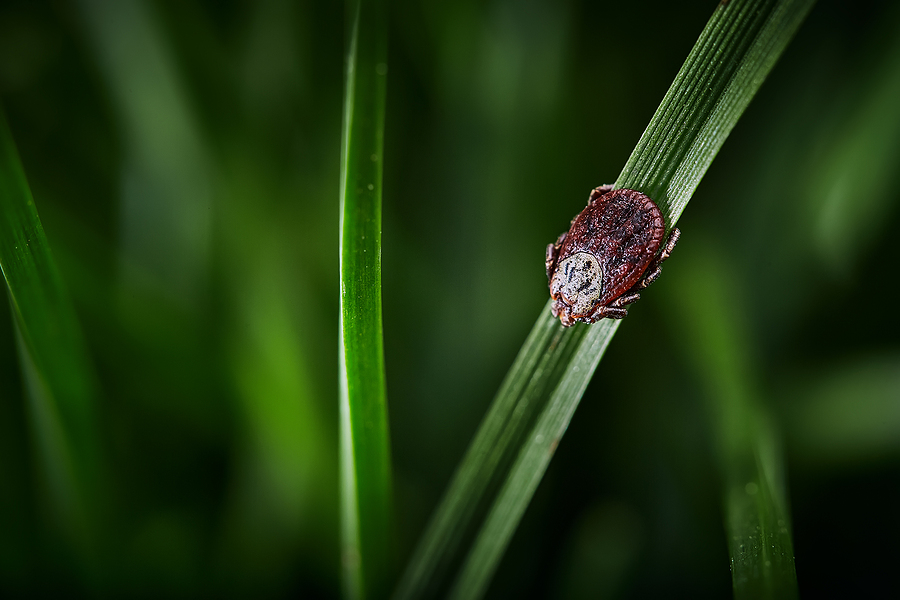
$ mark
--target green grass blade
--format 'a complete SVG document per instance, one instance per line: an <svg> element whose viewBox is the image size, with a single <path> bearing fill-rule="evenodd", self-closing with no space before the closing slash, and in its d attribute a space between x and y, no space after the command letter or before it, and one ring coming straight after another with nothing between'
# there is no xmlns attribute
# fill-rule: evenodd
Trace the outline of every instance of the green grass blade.
<svg viewBox="0 0 900 600"><path fill-rule="evenodd" d="M5 280L16 327L23 373L30 398L29 410L40 460L52 506L61 525L81 560L91 561L95 538L94 519L100 500L101 462L97 431L96 385L74 309L53 258L5 117L0 112L0 266Z"/></svg>
<svg viewBox="0 0 900 600"><path fill-rule="evenodd" d="M744 417L749 439L743 458L735 458L727 465L725 511L729 551L731 559L734 596L737 600L768 599L795 599L799 595L797 583L784 473L784 461L777 435L765 411L760 407L749 406L736 411Z"/></svg>
<svg viewBox="0 0 900 600"><path fill-rule="evenodd" d="M471 546L450 594L458 598L481 597L605 349L619 325L611 322L562 329L550 315L548 303L527 339L420 542L398 587L396 598L418 598L440 589L445 571L457 567L461 553ZM674 225L717 152L814 3L810 0L757 1L749 0L719 4L614 185L642 190L657 201L670 227ZM486 521L476 521L489 506ZM473 543L473 529L479 530Z"/></svg>
<svg viewBox="0 0 900 600"><path fill-rule="evenodd" d="M381 264L381 220L382 160L386 81L386 9L384 1L363 1L350 4L352 24L347 62L341 172L341 377L342 559L345 593L348 598L379 597L385 594L390 551L391 478L382 331Z"/></svg>
<svg viewBox="0 0 900 600"><path fill-rule="evenodd" d="M784 473L784 459L773 422L753 385L753 362L748 342L749 336L739 325L746 320L736 308L738 293L727 275L727 266L721 263L715 248L706 246L700 251L687 252L678 271L683 274L674 286L679 318L673 320L678 339L683 345L683 355L692 364L705 390L715 452L722 476L724 516L732 565L732 578L735 598L796 598L798 594Z"/></svg>
<svg viewBox="0 0 900 600"><path fill-rule="evenodd" d="M900 453L900 359L896 353L885 353L826 365L797 377L779 394L777 404L783 419L792 458L801 464L824 468L846 468L855 465L885 461Z"/></svg>
<svg viewBox="0 0 900 600"><path fill-rule="evenodd" d="M889 214L896 197L895 192L898 179L897 158L900 153L900 113L897 109L897 100L900 96L900 36L895 34L887 47L880 46L867 53L866 76L849 83L846 94L856 102L848 116L837 110L832 122L841 117L846 120L838 124L824 123L822 129L833 132L831 136L817 143L823 150L802 180L807 184L800 190L813 216L814 229L811 245L820 259L835 272L846 275L881 227L890 222ZM892 31L900 30L900 9L895 5L887 20Z"/></svg>
<svg viewBox="0 0 900 600"><path fill-rule="evenodd" d="M122 158L117 241L121 255L117 300L124 312L128 310L128 299L139 295L135 288L152 284L166 289L165 293L188 309L199 306L209 271L211 230L215 205L212 198L211 163L171 46L157 20L151 3L138 1L81 0L76 3L84 23L87 41L109 94L109 99L121 131Z"/></svg>

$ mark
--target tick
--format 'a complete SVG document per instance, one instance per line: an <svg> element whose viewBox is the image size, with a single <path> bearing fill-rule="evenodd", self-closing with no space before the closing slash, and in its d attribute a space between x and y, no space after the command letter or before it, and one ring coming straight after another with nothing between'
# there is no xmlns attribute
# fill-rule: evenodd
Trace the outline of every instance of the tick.
<svg viewBox="0 0 900 600"><path fill-rule="evenodd" d="M655 202L643 193L629 189L614 189L609 185L599 187L591 192L587 207L573 219L570 229L559 236L556 243L547 245L546 268L554 317L559 317L563 326L568 327L576 322L593 323L603 318L622 319L628 314L626 306L640 299L640 292L658 278L661 272L661 263L669 257L680 236L679 229L673 228L663 244L665 225L661 212Z"/></svg>

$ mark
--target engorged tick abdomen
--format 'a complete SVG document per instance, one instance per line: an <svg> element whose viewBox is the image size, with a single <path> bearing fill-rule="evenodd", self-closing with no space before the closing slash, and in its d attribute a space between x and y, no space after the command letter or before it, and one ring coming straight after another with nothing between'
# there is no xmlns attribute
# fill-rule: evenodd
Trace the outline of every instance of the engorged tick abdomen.
<svg viewBox="0 0 900 600"><path fill-rule="evenodd" d="M602 273L601 286L597 305L604 306L636 284L659 250L665 233L664 220L656 204L646 195L631 189L618 189L606 193L583 210L573 222L565 239L559 249L558 265L567 258L581 252L586 252L596 257Z"/></svg>

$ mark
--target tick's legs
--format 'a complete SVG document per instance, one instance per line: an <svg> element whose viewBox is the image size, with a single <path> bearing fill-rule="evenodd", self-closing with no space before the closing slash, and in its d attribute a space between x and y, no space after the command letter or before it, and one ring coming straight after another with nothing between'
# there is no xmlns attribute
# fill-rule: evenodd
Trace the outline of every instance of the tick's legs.
<svg viewBox="0 0 900 600"><path fill-rule="evenodd" d="M556 248L554 244L548 244L546 251L545 260L545 264L548 281L551 277L552 273L554 269L558 253Z"/></svg>
<svg viewBox="0 0 900 600"><path fill-rule="evenodd" d="M600 197L604 194L614 189L612 184L609 184L598 187L591 191L589 198L588 205L590 205L596 201Z"/></svg>
<svg viewBox="0 0 900 600"><path fill-rule="evenodd" d="M628 293L624 294L610 303L609 307L619 308L635 302L640 299L640 294L635 292L633 293Z"/></svg>
<svg viewBox="0 0 900 600"><path fill-rule="evenodd" d="M657 264L652 270L647 270L641 280L631 289L644 289L647 287L657 279L661 273L661 266Z"/></svg>
<svg viewBox="0 0 900 600"><path fill-rule="evenodd" d="M658 278L661 273L661 263L669 258L677 243L680 237L680 232L677 228L673 228L668 237L663 248L654 260L650 264L641 280L630 289L634 290L638 290L646 288Z"/></svg>
<svg viewBox="0 0 900 600"><path fill-rule="evenodd" d="M661 263L667 259L671 254L680 238L680 230L674 227L670 232L662 252L661 252L657 261L657 264Z"/></svg>
<svg viewBox="0 0 900 600"><path fill-rule="evenodd" d="M572 317L565 304L557 300L552 303L551 308L551 314L555 317L559 317L563 327L569 327L574 324L575 321Z"/></svg>
<svg viewBox="0 0 900 600"><path fill-rule="evenodd" d="M555 244L549 244L547 247L545 257L545 265L548 281L550 280L558 258L559 249L567 236L567 232L563 232L558 238Z"/></svg>
<svg viewBox="0 0 900 600"><path fill-rule="evenodd" d="M627 316L627 309L609 306L598 308L596 312L592 315L587 322L594 323L604 318L621 319Z"/></svg>

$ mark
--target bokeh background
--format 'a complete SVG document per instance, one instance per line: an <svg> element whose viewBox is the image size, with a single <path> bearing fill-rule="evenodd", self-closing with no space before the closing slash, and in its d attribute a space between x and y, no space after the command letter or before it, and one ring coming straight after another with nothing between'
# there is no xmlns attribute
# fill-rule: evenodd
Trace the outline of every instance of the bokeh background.
<svg viewBox="0 0 900 600"><path fill-rule="evenodd" d="M5 0L0 5L0 96L52 248L76 307L100 384L100 430L110 473L112 501L102 521L107 546L92 571L79 562L51 518L27 408L10 318L0 318L0 596L51 595L338 597L339 589L337 455L338 179L345 20L341 1ZM664 275L632 310L603 359L495 578L489 597L728 597L731 585L709 399L723 393L752 398L767 410L784 446L800 592L807 597L876 596L897 588L900 487L900 305L895 269L900 202L900 4L821 0L726 143L680 220L682 240ZM384 324L397 515L397 564L403 565L520 345L547 299L542 255L598 184L614 181L716 3L473 0L444 3L397 1L391 7L384 201Z"/></svg>

